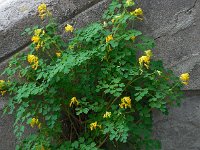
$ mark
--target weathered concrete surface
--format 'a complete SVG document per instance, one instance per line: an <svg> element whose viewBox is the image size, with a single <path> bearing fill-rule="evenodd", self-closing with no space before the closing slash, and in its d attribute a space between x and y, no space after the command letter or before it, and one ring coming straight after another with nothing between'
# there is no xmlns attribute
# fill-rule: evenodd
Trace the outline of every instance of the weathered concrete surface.
<svg viewBox="0 0 200 150"><path fill-rule="evenodd" d="M79 14L73 18L68 20L68 21L61 25L64 27L67 23L69 23L73 25L75 29L81 28L85 26L101 19L103 13L106 9L112 0L100 0L102 1L98 3L92 7L83 12Z"/></svg>
<svg viewBox="0 0 200 150"><path fill-rule="evenodd" d="M27 45L30 40L30 37L20 35L24 30L27 27L33 26L39 24L41 24L41 21L37 15L37 6L42 2L46 3L48 7L52 12L56 18L57 18L59 23L62 23L69 19L74 17L78 14L95 4L102 0L38 0L34 1L24 0L6 0L6 1L0 4L0 57L0 61L4 60L5 58L10 56L17 51L21 50L23 48Z"/></svg>
<svg viewBox="0 0 200 150"><path fill-rule="evenodd" d="M169 116L165 116L157 112L155 112L154 117L154 130L155 136L156 138L161 140L163 148L161 149L166 150L199 150L200 148L200 96L194 96L190 97L187 97L184 101L180 108L178 107L170 109L170 111Z"/></svg>
<svg viewBox="0 0 200 150"><path fill-rule="evenodd" d="M185 89L200 89L200 77L196 75L200 73L199 65L200 61L200 43L200 0L161 0L163 1L157 0L153 0L149 1L143 0L139 4L144 8L145 16L145 23L144 25L148 33L153 36L156 40L157 46L154 52L155 52L157 57L164 59L165 65L173 69L178 75L185 72L189 72L191 76L191 80L190 85Z"/></svg>
<svg viewBox="0 0 200 150"><path fill-rule="evenodd" d="M13 125L14 121L12 116L8 116L1 118L0 123L0 150L14 150L15 148L16 143L16 139L13 135ZM2 111L0 111L0 114L2 114Z"/></svg>

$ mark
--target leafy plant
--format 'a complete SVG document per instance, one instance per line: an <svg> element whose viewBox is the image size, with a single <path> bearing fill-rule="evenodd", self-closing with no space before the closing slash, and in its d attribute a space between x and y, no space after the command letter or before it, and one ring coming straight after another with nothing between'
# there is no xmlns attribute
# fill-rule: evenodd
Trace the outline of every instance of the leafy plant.
<svg viewBox="0 0 200 150"><path fill-rule="evenodd" d="M20 53L12 59L3 74L7 76L7 81L0 80L0 90L2 94L8 93L10 98L9 102L5 109L5 113L15 114L16 118L14 125L15 129L14 131L19 141L18 149L26 150L35 149L48 149L73 150L77 149L86 150L92 150L106 148L106 146L111 145L116 148L122 143L128 143L133 150L140 149L159 149L160 143L152 138L152 110L156 109L166 114L168 113L168 105L179 103L182 96L181 88L184 84L188 84L189 74L182 74L180 78L175 76L173 72L163 67L162 61L153 59L153 55L151 50L155 45L152 39L144 35L139 30L130 28L128 24L143 20L143 12L141 8L137 8L132 0L113 0L108 9L104 14L101 21L91 24L85 28L74 30L72 25L66 24L65 31L74 36L66 42L58 32L58 26L52 16L46 5L42 3L38 8L40 19L46 19L50 22L44 27L38 26L26 29L24 34L28 33L32 36L29 54ZM24 139L22 137L24 130L26 130L25 123L38 130L37 132ZM140 50L144 55L138 58Z"/></svg>

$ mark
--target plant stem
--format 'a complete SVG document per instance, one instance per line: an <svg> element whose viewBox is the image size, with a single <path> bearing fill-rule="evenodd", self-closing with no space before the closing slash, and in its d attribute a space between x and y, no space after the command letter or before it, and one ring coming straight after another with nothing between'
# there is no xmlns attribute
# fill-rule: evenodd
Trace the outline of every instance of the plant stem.
<svg viewBox="0 0 200 150"><path fill-rule="evenodd" d="M98 148L100 148L106 141L109 136L108 134L103 141L98 145Z"/></svg>

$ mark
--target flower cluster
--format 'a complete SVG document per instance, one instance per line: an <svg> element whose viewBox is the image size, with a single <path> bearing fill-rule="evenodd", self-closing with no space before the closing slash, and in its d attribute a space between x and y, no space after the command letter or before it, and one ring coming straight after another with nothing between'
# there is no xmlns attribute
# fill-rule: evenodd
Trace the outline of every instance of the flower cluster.
<svg viewBox="0 0 200 150"><path fill-rule="evenodd" d="M27 57L27 61L31 64L33 69L36 70L37 70L39 64L38 57L34 55L29 54Z"/></svg>
<svg viewBox="0 0 200 150"><path fill-rule="evenodd" d="M4 80L0 80L0 91L2 96L6 93L5 86L5 81Z"/></svg>
<svg viewBox="0 0 200 150"><path fill-rule="evenodd" d="M111 42L109 41L113 40L113 36L112 35L108 35L106 38L106 43Z"/></svg>
<svg viewBox="0 0 200 150"><path fill-rule="evenodd" d="M36 45L35 48L37 50L41 47L42 47L44 43L45 42L41 41L40 37L42 34L42 37L45 33L45 31L41 29L36 29L34 32L34 34L31 40L32 40L32 42Z"/></svg>
<svg viewBox="0 0 200 150"><path fill-rule="evenodd" d="M130 12L131 15L138 16L142 16L143 14L143 10L140 8L135 9L134 11Z"/></svg>
<svg viewBox="0 0 200 150"><path fill-rule="evenodd" d="M38 119L34 118L32 118L30 124L30 125L33 129L34 126L36 126L40 129L41 128L41 124Z"/></svg>
<svg viewBox="0 0 200 150"><path fill-rule="evenodd" d="M132 36L131 39L133 42L136 38L136 36Z"/></svg>
<svg viewBox="0 0 200 150"><path fill-rule="evenodd" d="M43 20L47 14L47 8L46 4L42 3L42 4L38 6L38 9L39 17Z"/></svg>
<svg viewBox="0 0 200 150"><path fill-rule="evenodd" d="M73 26L72 26L68 24L65 26L65 31L68 32L73 32L74 30Z"/></svg>
<svg viewBox="0 0 200 150"><path fill-rule="evenodd" d="M79 104L79 102L76 97L73 97L70 102L69 106L72 107L72 105L74 105L78 106Z"/></svg>
<svg viewBox="0 0 200 150"><path fill-rule="evenodd" d="M182 75L181 73L180 80L181 80L183 84L188 85L189 80L190 78L189 73L183 73Z"/></svg>
<svg viewBox="0 0 200 150"><path fill-rule="evenodd" d="M32 42L36 44L37 43L39 42L40 38L39 36L33 36L31 40L32 40Z"/></svg>
<svg viewBox="0 0 200 150"><path fill-rule="evenodd" d="M97 127L101 129L101 125L98 125L97 121L95 122L90 124L90 129L91 131L96 129Z"/></svg>
<svg viewBox="0 0 200 150"><path fill-rule="evenodd" d="M120 108L127 108L127 107L131 108L131 98L129 97L123 97L121 100L121 104L119 104Z"/></svg>
<svg viewBox="0 0 200 150"><path fill-rule="evenodd" d="M107 112L106 110L106 112L103 116L103 118L110 118L111 116L111 112Z"/></svg>
<svg viewBox="0 0 200 150"><path fill-rule="evenodd" d="M56 52L56 56L59 57L61 57L61 52Z"/></svg>
<svg viewBox="0 0 200 150"><path fill-rule="evenodd" d="M147 69L149 69L150 59L152 55L152 51L150 50L149 50L145 51L146 56L145 54L145 56L141 56L139 59L139 63L142 68L143 64Z"/></svg>

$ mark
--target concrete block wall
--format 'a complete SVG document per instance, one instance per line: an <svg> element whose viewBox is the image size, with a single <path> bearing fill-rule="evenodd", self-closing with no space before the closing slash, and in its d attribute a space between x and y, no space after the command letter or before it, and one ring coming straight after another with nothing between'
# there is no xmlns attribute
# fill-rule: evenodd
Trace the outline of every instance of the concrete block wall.
<svg viewBox="0 0 200 150"><path fill-rule="evenodd" d="M156 138L161 140L163 148L163 150L200 150L200 67L199 69L200 61L200 0L150 0L152 1L141 0L140 3L145 10L146 17L144 26L146 32L153 36L156 41L157 45L154 52L158 58L162 58L164 60L165 66L172 69L178 75L184 72L189 72L191 77L190 83L184 90L186 94L182 104L180 108L171 108L170 111L169 116L164 116L156 111L154 114L154 134Z"/></svg>
<svg viewBox="0 0 200 150"><path fill-rule="evenodd" d="M180 108L171 108L169 116L164 116L158 112L154 112L154 136L162 141L163 146L163 150L200 150L200 76L200 43L200 0L137 0L137 4L144 9L145 19L143 24L140 28L147 34L153 36L156 41L157 45L154 51L156 57L163 59L166 66L174 70L178 75L184 72L189 72L191 76L191 80L190 85L185 88L186 95L183 103ZM26 48L30 41L30 37L20 35L26 27L32 26L38 24L45 24L45 22L41 22L36 13L38 5L42 2L46 3L58 20L61 30L68 23L73 24L75 28L80 28L92 22L100 19L103 12L107 7L111 0L37 0L33 1L23 0L0 0L0 70L2 71L6 65L9 58L16 53ZM14 150L16 141L12 131L12 124L13 120L12 116L7 116L0 119L0 150ZM2 108L6 103L6 98L0 98L0 112L2 112Z"/></svg>

